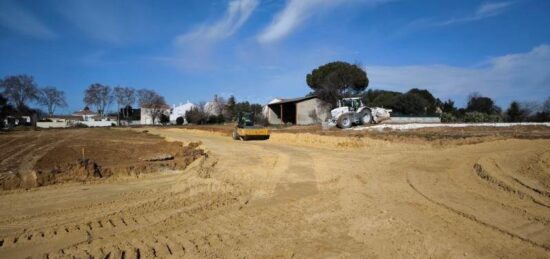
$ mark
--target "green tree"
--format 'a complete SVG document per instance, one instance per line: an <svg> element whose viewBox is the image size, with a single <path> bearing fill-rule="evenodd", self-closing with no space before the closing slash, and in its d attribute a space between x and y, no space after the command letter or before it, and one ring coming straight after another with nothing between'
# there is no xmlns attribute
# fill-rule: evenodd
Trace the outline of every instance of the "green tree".
<svg viewBox="0 0 550 259"><path fill-rule="evenodd" d="M427 107L429 106L429 102L420 95L415 93L409 92L399 97L398 101L395 108L397 112L406 115L425 115L427 111Z"/></svg>
<svg viewBox="0 0 550 259"><path fill-rule="evenodd" d="M4 125L4 121L7 116L14 115L16 114L16 111L13 106L8 103L8 99L6 98L1 94L0 95L0 129L2 129L7 125Z"/></svg>
<svg viewBox="0 0 550 259"><path fill-rule="evenodd" d="M364 91L368 86L369 82L366 71L362 69L359 65L346 63L348 62L337 61L325 64L315 69L309 74L306 77L306 81L309 87L313 90L313 94L334 106L336 105L337 100L345 96L356 95Z"/></svg>
<svg viewBox="0 0 550 259"><path fill-rule="evenodd" d="M433 96L428 90L424 89L423 89L414 88L408 91L409 94L415 94L423 98L427 102L427 106L425 108L425 113L428 114L434 114L439 106L441 106L441 101Z"/></svg>
<svg viewBox="0 0 550 259"><path fill-rule="evenodd" d="M491 98L482 96L476 93L472 93L469 97L468 103L466 109L469 112L478 112L488 114L497 114L501 112L501 111L500 107L496 106L494 102Z"/></svg>
<svg viewBox="0 0 550 259"><path fill-rule="evenodd" d="M400 96L403 94L399 92L380 90L374 90L370 89L363 95L363 100L366 105L374 107L381 107L391 109L395 109Z"/></svg>
<svg viewBox="0 0 550 259"><path fill-rule="evenodd" d="M515 122L519 122L524 120L526 116L524 111L521 108L518 102L515 101L511 103L509 108L507 109L506 113L508 120L508 121Z"/></svg>
<svg viewBox="0 0 550 259"><path fill-rule="evenodd" d="M442 103L442 112L445 113L452 114L456 114L457 112L457 108L455 106L455 102L450 99L448 99L448 100Z"/></svg>
<svg viewBox="0 0 550 259"><path fill-rule="evenodd" d="M232 94L227 100L226 105L225 103L224 113L223 111L224 115L225 121L229 121L228 122L232 121L235 115L235 111L236 101L235 97Z"/></svg>

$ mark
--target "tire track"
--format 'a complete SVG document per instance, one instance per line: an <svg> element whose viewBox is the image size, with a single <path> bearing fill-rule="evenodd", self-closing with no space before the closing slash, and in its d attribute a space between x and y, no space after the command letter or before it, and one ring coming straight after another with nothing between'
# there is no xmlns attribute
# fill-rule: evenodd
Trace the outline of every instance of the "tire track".
<svg viewBox="0 0 550 259"><path fill-rule="evenodd" d="M478 224L488 228L492 229L508 236L522 241L543 249L550 252L550 245L546 244L540 244L534 241L511 232L507 230L501 228L497 226L481 220L475 216L471 214L458 210L444 203L436 201L425 194L412 184L409 177L409 174L407 174L407 180L406 178L407 183L411 188L413 190L418 194L430 202L438 206L443 208L448 211L455 214L472 221Z"/></svg>

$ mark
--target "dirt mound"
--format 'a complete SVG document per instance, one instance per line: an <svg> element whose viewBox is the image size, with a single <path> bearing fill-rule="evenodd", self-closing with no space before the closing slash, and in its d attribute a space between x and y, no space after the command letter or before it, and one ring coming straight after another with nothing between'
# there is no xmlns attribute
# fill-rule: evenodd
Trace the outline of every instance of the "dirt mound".
<svg viewBox="0 0 550 259"><path fill-rule="evenodd" d="M0 189L7 190L21 188L29 188L74 181L83 182L115 177L136 177L144 174L168 170L180 170L184 169L197 158L206 155L204 151L198 147L201 143L192 143L185 145L181 142L167 142L157 137L144 133L94 129L75 132L65 130L66 134L55 134L49 132L36 139L35 149L19 159L13 159L12 165L6 165L13 170L5 172L0 172ZM41 141L41 138L58 138L56 142L46 141Z"/></svg>

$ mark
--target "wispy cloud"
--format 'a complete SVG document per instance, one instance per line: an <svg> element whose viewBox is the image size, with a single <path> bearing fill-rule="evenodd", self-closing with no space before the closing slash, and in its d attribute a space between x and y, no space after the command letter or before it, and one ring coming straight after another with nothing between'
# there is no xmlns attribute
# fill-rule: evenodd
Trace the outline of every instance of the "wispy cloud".
<svg viewBox="0 0 550 259"><path fill-rule="evenodd" d="M219 43L237 33L248 20L258 5L258 0L231 0L228 4L223 15L213 23L206 23L198 25L192 30L175 38L175 44L177 53L176 57L160 58L160 59L184 69L203 69L213 67L213 55L218 44Z"/></svg>
<svg viewBox="0 0 550 259"><path fill-rule="evenodd" d="M479 6L476 11L472 14L466 16L454 18L449 19L445 21L436 22L435 25L443 26L461 23L471 22L480 20L496 16L501 14L508 10L513 3L511 2L495 2L491 3L485 3Z"/></svg>
<svg viewBox="0 0 550 259"><path fill-rule="evenodd" d="M30 37L40 39L50 39L56 37L56 34L53 32L46 26L35 16L30 12L19 5L17 1L5 0L7 1L0 1L0 25L1 25L17 33Z"/></svg>
<svg viewBox="0 0 550 259"><path fill-rule="evenodd" d="M369 76L371 80L371 85L378 88L390 89L404 91L414 87L430 89L436 96L447 98L462 98L457 100L465 100L468 94L475 91L501 100L503 104L515 97L521 99L530 99L535 100L545 98L550 94L550 53L550 45L541 45L525 53L511 54L489 59L483 67L473 68L467 68L444 65L431 65L427 66L421 65L399 66L367 66Z"/></svg>
<svg viewBox="0 0 550 259"><path fill-rule="evenodd" d="M112 1L98 0L94 1L78 0L70 1L56 1L56 9L67 21L85 34L89 38L101 42L120 45L142 37L148 28L148 23L141 5L138 1Z"/></svg>
<svg viewBox="0 0 550 259"><path fill-rule="evenodd" d="M224 16L216 22L212 24L203 24L195 28L195 29L176 38L176 43L180 44L193 43L197 43L201 44L224 39L231 36L239 30L245 23L256 8L258 4L258 0L232 0L228 5Z"/></svg>
<svg viewBox="0 0 550 259"><path fill-rule="evenodd" d="M290 34L313 15L321 13L320 11L327 8L333 8L346 3L360 3L375 4L383 2L388 2L388 0L289 0L283 10L277 14L269 25L264 29L258 37L258 41L261 43L270 43L282 39Z"/></svg>

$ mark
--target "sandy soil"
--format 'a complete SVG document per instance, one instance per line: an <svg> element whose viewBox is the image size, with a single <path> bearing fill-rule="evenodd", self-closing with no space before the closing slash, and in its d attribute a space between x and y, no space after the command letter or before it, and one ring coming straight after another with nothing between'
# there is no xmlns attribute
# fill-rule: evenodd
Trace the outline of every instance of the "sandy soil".
<svg viewBox="0 0 550 259"><path fill-rule="evenodd" d="M204 153L193 144L184 147L182 142L167 142L163 138L149 134L143 131L125 132L107 129L76 129L8 132L0 134L0 147L3 151L0 155L0 190L5 190L43 186L71 181L82 181L101 180L114 177L135 177L145 173L157 172L164 170L181 170Z"/></svg>
<svg viewBox="0 0 550 259"><path fill-rule="evenodd" d="M269 141L234 142L223 132L157 128L148 130L169 140L187 143L201 141L208 155L193 162L183 173L151 174L144 178L95 183L68 183L32 189L0 192L0 258L41 257L77 257L144 258L157 257L258 258L316 258L323 257L346 258L370 257L443 258L550 258L550 139L518 139L486 138L473 143L442 144L431 141L387 141L374 138L347 136L323 136L315 134L275 132Z"/></svg>

